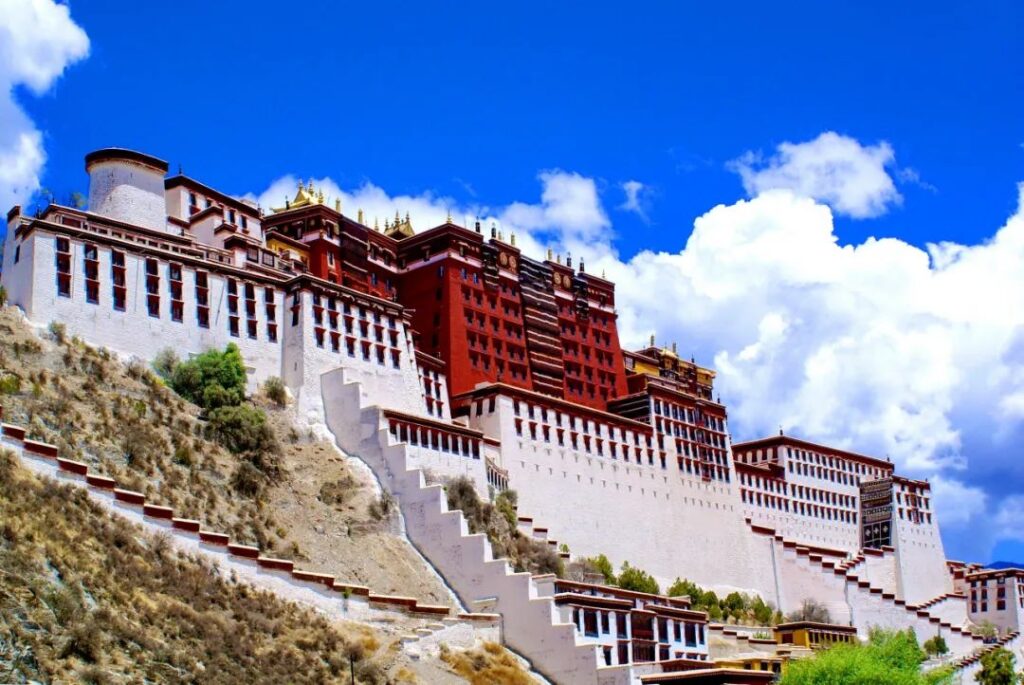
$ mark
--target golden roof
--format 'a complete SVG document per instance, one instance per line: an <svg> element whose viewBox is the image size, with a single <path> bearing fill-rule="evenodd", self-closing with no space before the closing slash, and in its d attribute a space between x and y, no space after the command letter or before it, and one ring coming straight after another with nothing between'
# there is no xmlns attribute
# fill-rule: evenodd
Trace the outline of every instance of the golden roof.
<svg viewBox="0 0 1024 685"><path fill-rule="evenodd" d="M285 207L279 208L273 208L272 212L277 213L307 206L318 204L323 205L325 202L325 197L322 189L316 191L311 180L308 186L304 185L301 179L299 180L296 194L293 200L289 201L286 199Z"/></svg>
<svg viewBox="0 0 1024 685"><path fill-rule="evenodd" d="M396 211L394 223L390 225L385 221L385 235L398 240L405 238L411 237L415 234L411 224L411 220L408 211L404 220L401 219L399 213Z"/></svg>

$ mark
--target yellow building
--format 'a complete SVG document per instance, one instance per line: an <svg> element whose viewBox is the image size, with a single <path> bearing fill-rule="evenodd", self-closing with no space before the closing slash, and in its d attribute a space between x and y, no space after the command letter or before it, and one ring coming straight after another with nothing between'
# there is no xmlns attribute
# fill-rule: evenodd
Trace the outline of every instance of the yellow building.
<svg viewBox="0 0 1024 685"><path fill-rule="evenodd" d="M810 648L819 648L838 643L853 643L857 641L856 628L851 626L820 623L804 621L779 624L773 628L777 644L788 644Z"/></svg>

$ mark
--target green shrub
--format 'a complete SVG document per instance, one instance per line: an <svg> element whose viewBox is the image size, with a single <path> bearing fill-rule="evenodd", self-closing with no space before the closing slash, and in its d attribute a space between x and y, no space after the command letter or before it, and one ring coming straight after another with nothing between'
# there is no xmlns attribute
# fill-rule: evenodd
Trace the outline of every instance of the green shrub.
<svg viewBox="0 0 1024 685"><path fill-rule="evenodd" d="M66 326L62 323L54 321L50 323L48 328L51 335L57 343L63 345L66 340Z"/></svg>
<svg viewBox="0 0 1024 685"><path fill-rule="evenodd" d="M0 394L9 395L20 392L21 386L21 381L17 376L9 375L4 375L0 380Z"/></svg>
<svg viewBox="0 0 1024 685"><path fill-rule="evenodd" d="M926 653L932 656L941 656L947 654L949 651L948 646L942 636L937 634L923 643L923 647Z"/></svg>
<svg viewBox="0 0 1024 685"><path fill-rule="evenodd" d="M287 403L287 391L283 382L280 378L276 377L270 377L263 383L263 391L267 398L279 407L285 407Z"/></svg>
<svg viewBox="0 0 1024 685"><path fill-rule="evenodd" d="M174 368L170 380L171 387L184 398L206 409L213 409L240 404L245 396L246 372L240 352L237 346L231 342L223 351L209 350L189 360L178 363Z"/></svg>
<svg viewBox="0 0 1024 685"><path fill-rule="evenodd" d="M981 659L981 670L976 676L977 682L981 685L1016 685L1022 681L1021 676L1014 673L1014 664L1015 658L1013 653L1004 648L999 647L983 655Z"/></svg>
<svg viewBox="0 0 1024 685"><path fill-rule="evenodd" d="M262 411L250 405L219 407L209 412L206 430L208 436L233 453L247 458L255 466L272 477L276 476L277 468L274 458L279 453L279 446L274 433Z"/></svg>
<svg viewBox="0 0 1024 685"><path fill-rule="evenodd" d="M152 363L153 369L160 377L169 382L173 376L175 368L180 364L180 360L176 352L170 348L165 348L157 354Z"/></svg>
<svg viewBox="0 0 1024 685"><path fill-rule="evenodd" d="M660 594L660 589L658 583L651 575L639 568L630 566L628 562L624 562L621 571L616 580L616 584L620 587L624 589L654 594Z"/></svg>

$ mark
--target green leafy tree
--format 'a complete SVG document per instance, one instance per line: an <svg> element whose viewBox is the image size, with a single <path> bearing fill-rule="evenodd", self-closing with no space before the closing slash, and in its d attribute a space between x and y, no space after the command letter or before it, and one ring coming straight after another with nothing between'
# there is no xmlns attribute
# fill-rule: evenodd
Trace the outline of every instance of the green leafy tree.
<svg viewBox="0 0 1024 685"><path fill-rule="evenodd" d="M606 584L615 585L616 579L613 566L609 560L603 553L589 560L597 572L601 573Z"/></svg>
<svg viewBox="0 0 1024 685"><path fill-rule="evenodd" d="M660 594L660 589L658 583L651 575L639 568L630 566L628 562L624 562L620 573L617 578L617 585L624 589L654 594Z"/></svg>
<svg viewBox="0 0 1024 685"><path fill-rule="evenodd" d="M768 625L772 623L773 616L774 612L772 606L767 603L758 595L753 601L751 609L754 621L759 625Z"/></svg>
<svg viewBox="0 0 1024 685"><path fill-rule="evenodd" d="M239 349L234 343L230 343L223 352L216 350L209 350L187 361L180 362L174 365L170 380L171 387L184 398L206 409L212 409L240 404L245 397L246 371Z"/></svg>
<svg viewBox="0 0 1024 685"><path fill-rule="evenodd" d="M1021 676L1014 673L1014 663L1015 659L1012 653L1004 648L999 647L983 655L981 659L981 669L974 678L981 685L1016 685L1022 681Z"/></svg>
<svg viewBox="0 0 1024 685"><path fill-rule="evenodd" d="M925 652L931 656L941 656L947 654L949 651L948 646L943 637L937 634L933 637L925 641L923 645Z"/></svg>

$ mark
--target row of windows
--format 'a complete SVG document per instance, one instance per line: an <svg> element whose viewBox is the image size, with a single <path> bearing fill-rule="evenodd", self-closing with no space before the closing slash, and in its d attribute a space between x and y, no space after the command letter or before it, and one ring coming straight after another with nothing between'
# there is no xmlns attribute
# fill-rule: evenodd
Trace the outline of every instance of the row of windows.
<svg viewBox="0 0 1024 685"><path fill-rule="evenodd" d="M880 478L883 474L881 469L876 467L870 467L862 463L845 459L814 453L805 450L786 447L788 456L807 463L822 466L860 475L869 475L874 478Z"/></svg>
<svg viewBox="0 0 1024 685"><path fill-rule="evenodd" d="M859 516L857 512L798 501L791 502L788 498L765 494L740 488L741 502L770 509L832 521L836 521L853 524L858 522Z"/></svg>
<svg viewBox="0 0 1024 685"><path fill-rule="evenodd" d="M558 410L550 410L542 405L535 405L515 399L512 404L515 416L522 416L522 406L525 405L527 418L531 420L539 420L543 423L549 423L549 419L553 417L555 426L563 427L563 417L567 419L566 423L571 430L576 430L577 424L577 417L572 414L564 413ZM582 433L590 434L592 429L595 435L614 439L615 428L589 419L580 419L579 423ZM637 446L641 445L641 434L629 430L619 427L619 442L631 442ZM650 435L645 435L644 440L647 447L651 447L653 443Z"/></svg>
<svg viewBox="0 0 1024 685"><path fill-rule="evenodd" d="M158 319L162 317L162 296L165 291L170 305L169 317L172 322L180 323L184 322L184 296L183 267L176 263L167 264L167 290L162 291L161 261L148 257L143 263L147 315ZM111 307L116 311L126 311L127 291L125 256L123 252L111 250ZM99 304L100 283L98 249L94 244L83 244L83 270L87 304ZM71 262L70 243L67 238L57 237L56 242L57 290L60 297L71 297ZM208 275L201 271L195 271L196 324L201 328L210 328ZM234 279L228 279L228 329L231 336L240 337L240 328L237 295L237 285ZM271 342L278 342L274 290L268 286L265 290L266 312L266 337ZM254 286L246 283L247 307L246 330L249 338L258 339L258 323L255 312Z"/></svg>
<svg viewBox="0 0 1024 685"><path fill-rule="evenodd" d="M412 446L420 446L438 451L476 459L480 459L480 440L438 429L425 427L391 419L389 423L389 432L395 438Z"/></svg>

